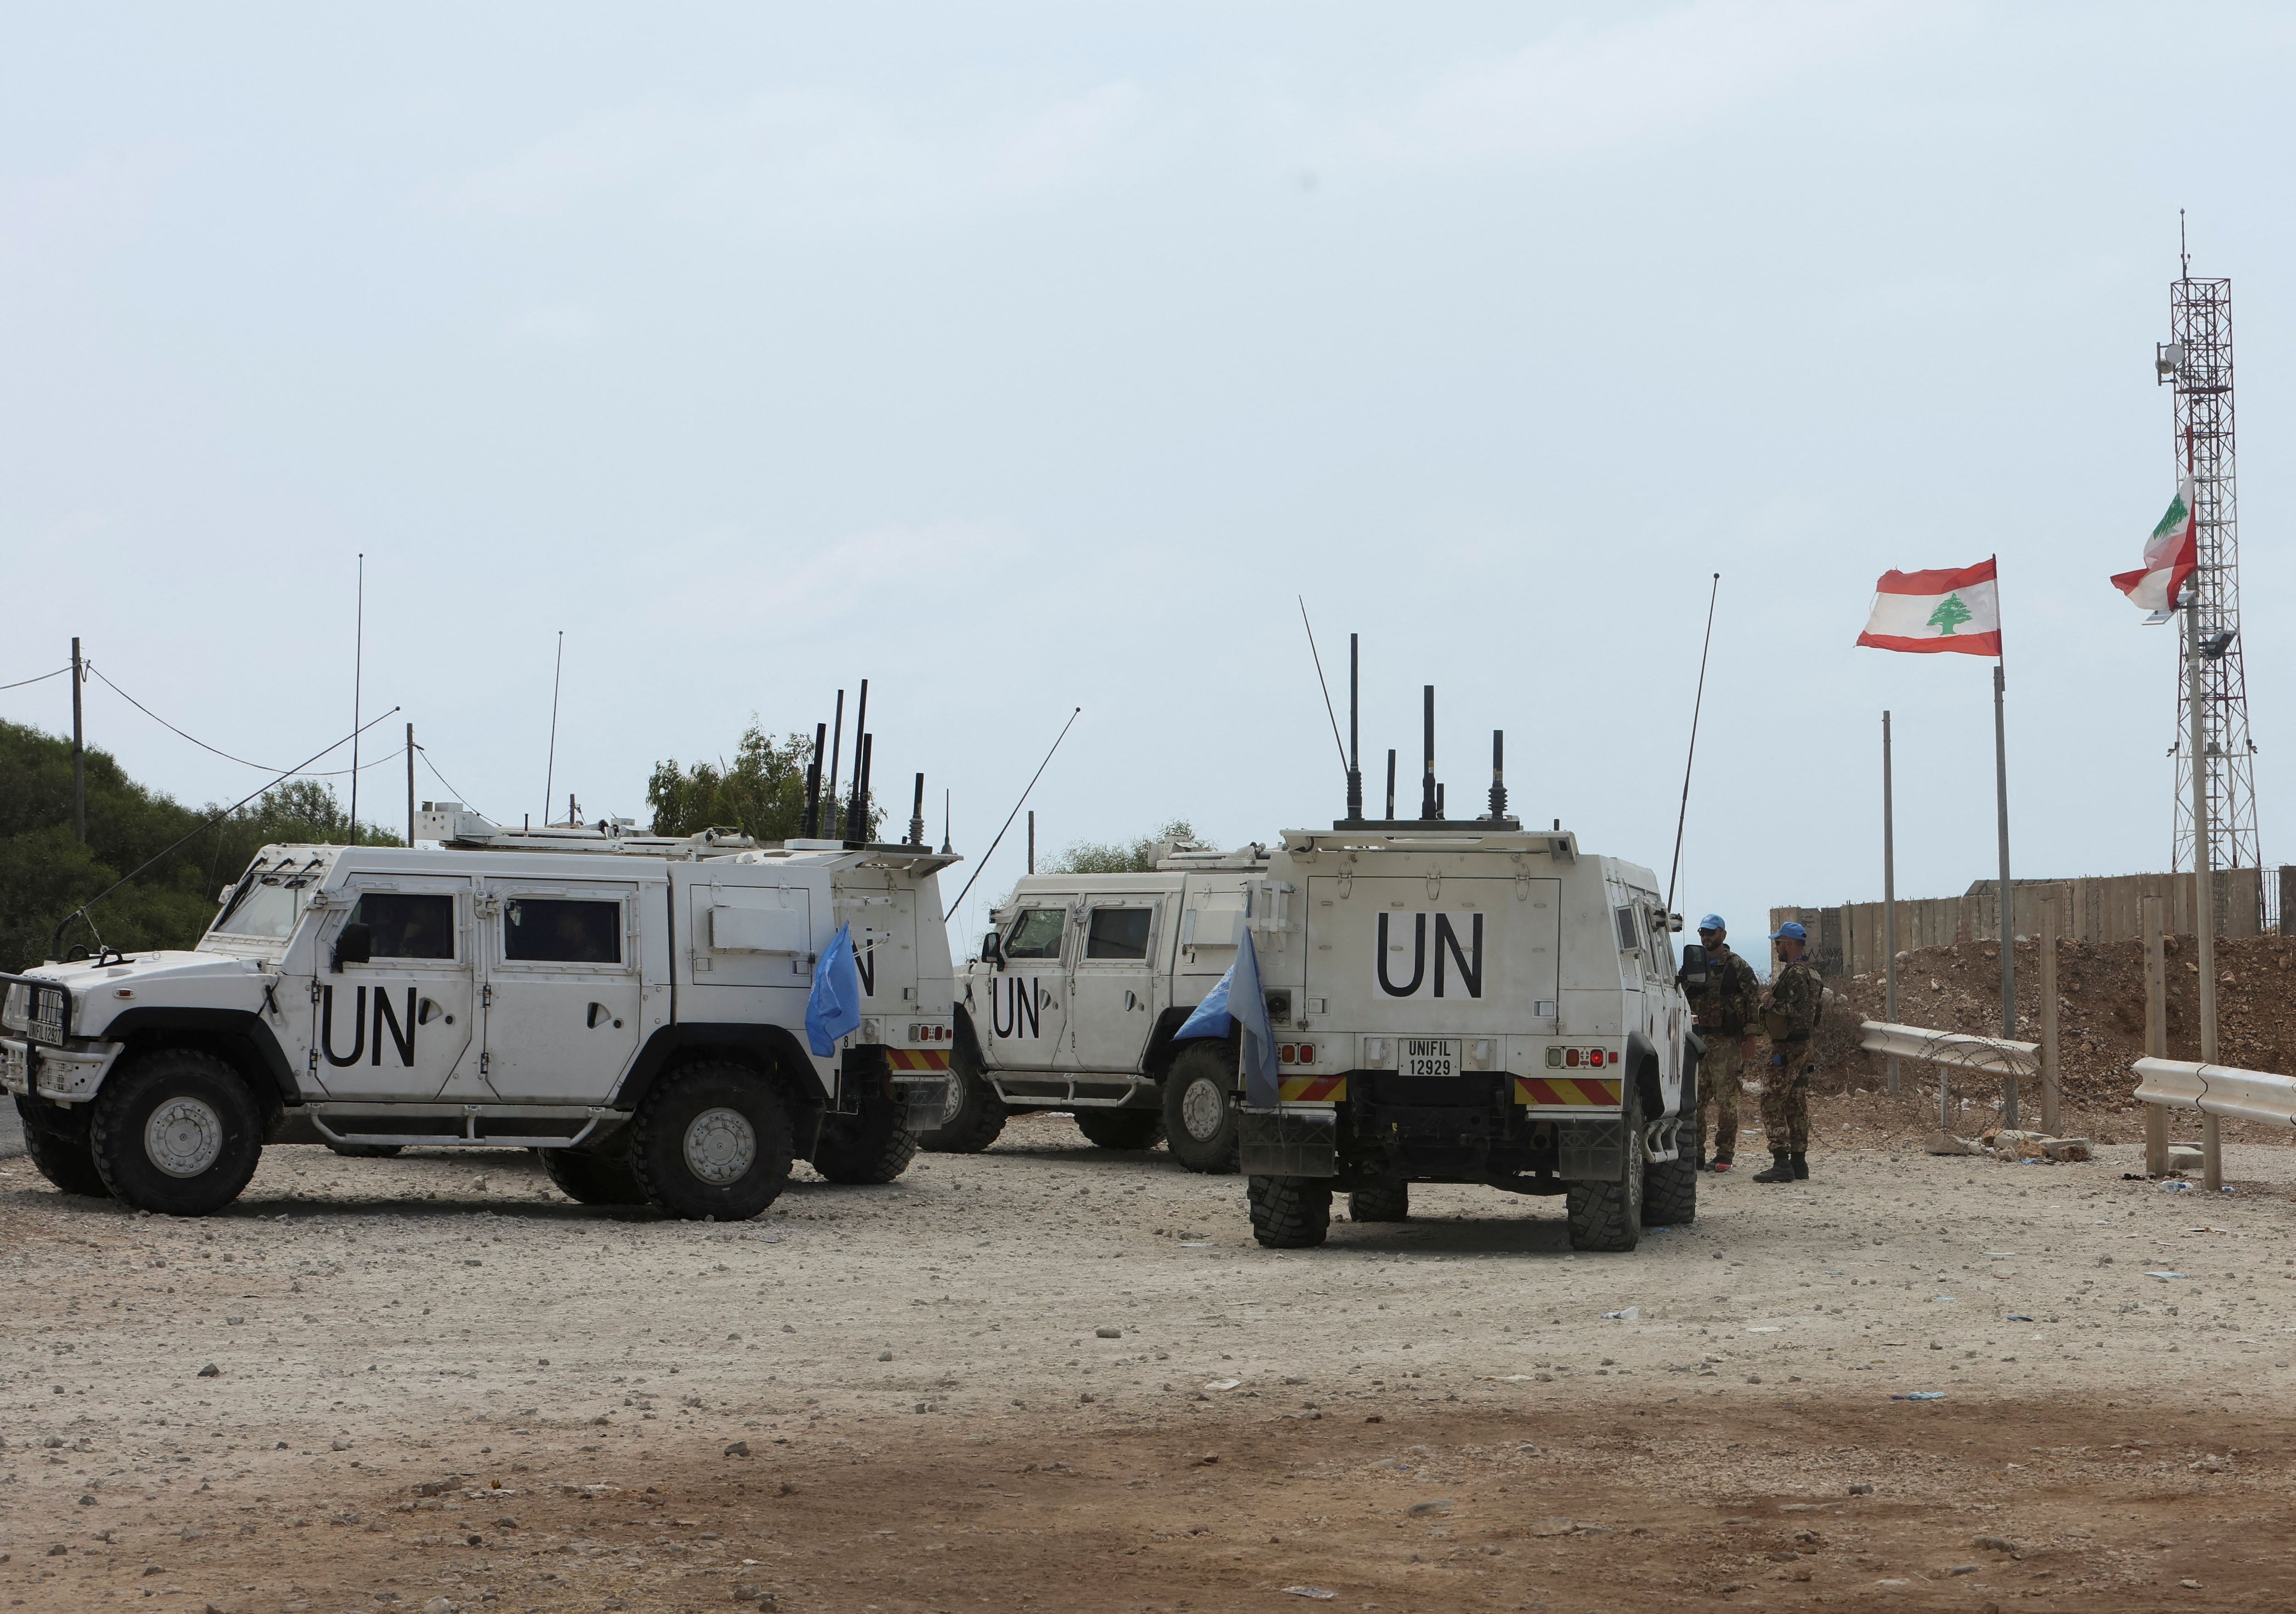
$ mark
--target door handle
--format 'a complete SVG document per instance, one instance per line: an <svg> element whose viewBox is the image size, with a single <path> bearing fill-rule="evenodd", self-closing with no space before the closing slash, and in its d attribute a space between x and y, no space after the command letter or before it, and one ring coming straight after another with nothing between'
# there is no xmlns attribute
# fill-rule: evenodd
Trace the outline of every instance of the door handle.
<svg viewBox="0 0 2296 1614"><path fill-rule="evenodd" d="M437 1001L427 997L421 999L417 1017L417 1025L428 1025L432 1021L442 1017L447 1025L454 1025L454 1017L450 1014L445 1014Z"/></svg>
<svg viewBox="0 0 2296 1614"><path fill-rule="evenodd" d="M611 1010L602 1003L592 1001L587 1006L586 1019L586 1028L594 1029L610 1018L613 1026L618 1029L623 1025L622 1020L612 1017Z"/></svg>

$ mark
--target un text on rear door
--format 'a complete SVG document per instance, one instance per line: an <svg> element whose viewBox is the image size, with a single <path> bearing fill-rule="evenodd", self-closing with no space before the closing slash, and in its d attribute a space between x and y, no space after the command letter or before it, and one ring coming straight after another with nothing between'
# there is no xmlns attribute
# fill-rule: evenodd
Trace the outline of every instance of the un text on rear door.
<svg viewBox="0 0 2296 1614"><path fill-rule="evenodd" d="M387 879L354 877L348 887L352 906L329 914L319 932L312 1073L330 1098L408 1100L438 1096L470 1051L473 1038L473 951L467 927L470 881L446 877L399 877ZM342 931L351 925L365 926L369 936L369 960L334 968Z"/></svg>
<svg viewBox="0 0 2296 1614"><path fill-rule="evenodd" d="M485 1037L487 1080L496 1094L509 1100L601 1102L611 1094L636 1054L641 1033L641 983L635 908L638 890L628 883L567 881L523 883L491 882L487 957Z"/></svg>

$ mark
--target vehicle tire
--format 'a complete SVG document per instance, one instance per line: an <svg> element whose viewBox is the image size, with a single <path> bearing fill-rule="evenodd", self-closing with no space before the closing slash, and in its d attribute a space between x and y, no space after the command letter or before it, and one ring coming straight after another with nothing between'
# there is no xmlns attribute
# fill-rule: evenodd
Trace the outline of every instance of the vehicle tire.
<svg viewBox="0 0 2296 1614"><path fill-rule="evenodd" d="M545 1174L559 1190L580 1205L603 1206L629 1206L647 1204L648 1197L627 1157L611 1158L583 1150L555 1148L537 1150Z"/></svg>
<svg viewBox="0 0 2296 1614"><path fill-rule="evenodd" d="M1234 1051L1226 1042L1192 1041L1172 1063L1163 1080L1163 1113L1166 1139L1172 1156L1191 1171L1207 1174L1227 1174L1237 1170L1239 1121L1234 1092Z"/></svg>
<svg viewBox="0 0 2296 1614"><path fill-rule="evenodd" d="M918 1140L902 1125L906 1108L900 1100L865 1099L859 1114L829 1114L823 1118L820 1138L811 1163L822 1175L832 1182L855 1185L888 1183L899 1176L918 1150Z"/></svg>
<svg viewBox="0 0 2296 1614"><path fill-rule="evenodd" d="M1396 1179L1368 1189L1355 1190L1349 1195L1349 1219L1357 1223L1401 1223L1409 1221L1409 1182Z"/></svg>
<svg viewBox="0 0 2296 1614"><path fill-rule="evenodd" d="M1080 1108L1073 1112L1076 1124L1087 1141L1098 1148L1113 1150L1138 1151L1151 1149L1165 1136L1165 1117L1158 1111L1124 1109Z"/></svg>
<svg viewBox="0 0 2296 1614"><path fill-rule="evenodd" d="M1329 1228L1332 1191L1322 1178L1254 1176L1248 1178L1247 1188L1253 1233L1259 1245L1272 1248L1317 1248L1325 1241Z"/></svg>
<svg viewBox="0 0 2296 1614"><path fill-rule="evenodd" d="M1573 1250L1595 1253L1628 1253L1636 1248L1644 1219L1645 1165L1640 1143L1641 1104L1636 1082L1624 1082L1626 1099L1622 1117L1626 1137L1624 1181L1617 1182L1571 1182L1565 1197L1569 1240Z"/></svg>
<svg viewBox="0 0 2296 1614"><path fill-rule="evenodd" d="M109 1190L96 1167L86 1133L77 1137L46 1124L38 1109L20 1097L15 1100L29 1158L39 1173L62 1192L101 1198L109 1197Z"/></svg>
<svg viewBox="0 0 2296 1614"><path fill-rule="evenodd" d="M671 1215L691 1220L741 1221L756 1216L770 1205L788 1182L791 1157L791 1129L783 1101L764 1074L748 1066L712 1061L684 1066L657 1082L630 1124L629 1165L648 1201Z"/></svg>
<svg viewBox="0 0 2296 1614"><path fill-rule="evenodd" d="M399 1156L404 1146L397 1145L343 1143L328 1141L325 1145L338 1156L352 1158L389 1158Z"/></svg>
<svg viewBox="0 0 2296 1614"><path fill-rule="evenodd" d="M246 1083L230 1066L210 1054L181 1048L159 1050L112 1072L94 1102L90 1132L91 1155L111 1195L133 1207L163 1215L191 1216L209 1215L234 1201L251 1177L260 1158L266 1116Z"/></svg>
<svg viewBox="0 0 2296 1614"><path fill-rule="evenodd" d="M1008 1117L1008 1108L981 1072L976 1060L961 1049L951 1057L950 1096L938 1125L919 1136L919 1146L929 1152L977 1153L985 1149L999 1137Z"/></svg>
<svg viewBox="0 0 2296 1614"><path fill-rule="evenodd" d="M1647 1165L1641 1222L1644 1227L1690 1225L1695 1221L1698 1172L1694 1157L1684 1155L1672 1161Z"/></svg>

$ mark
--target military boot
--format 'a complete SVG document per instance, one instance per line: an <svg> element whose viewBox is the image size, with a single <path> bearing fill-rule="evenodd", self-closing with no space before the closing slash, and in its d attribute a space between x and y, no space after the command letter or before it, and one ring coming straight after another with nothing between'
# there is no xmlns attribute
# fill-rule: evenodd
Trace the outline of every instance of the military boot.
<svg viewBox="0 0 2296 1614"><path fill-rule="evenodd" d="M1796 1180L1791 1157L1788 1152L1773 1150L1774 1165L1770 1169L1754 1174L1752 1181L1760 1183L1786 1183Z"/></svg>
<svg viewBox="0 0 2296 1614"><path fill-rule="evenodd" d="M1805 1154L1801 1152L1794 1152L1790 1157L1792 1177L1794 1181L1806 1181L1810 1177Z"/></svg>

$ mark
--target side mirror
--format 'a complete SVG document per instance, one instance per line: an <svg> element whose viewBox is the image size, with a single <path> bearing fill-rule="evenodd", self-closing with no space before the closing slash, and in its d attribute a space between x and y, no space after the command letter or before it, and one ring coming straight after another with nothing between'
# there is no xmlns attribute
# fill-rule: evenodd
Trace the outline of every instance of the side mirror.
<svg viewBox="0 0 2296 1614"><path fill-rule="evenodd" d="M1004 961L1000 935L993 931L985 935L980 947L980 961L996 965L1001 968Z"/></svg>
<svg viewBox="0 0 2296 1614"><path fill-rule="evenodd" d="M355 921L345 925L339 934L333 953L333 972L339 974L346 964L367 964L372 958L372 931L369 924Z"/></svg>
<svg viewBox="0 0 2296 1614"><path fill-rule="evenodd" d="M1702 943L1690 943L1681 949L1681 961L1677 978L1677 984L1686 992L1693 992L1702 991L1707 986L1710 968L1710 956Z"/></svg>
<svg viewBox="0 0 2296 1614"><path fill-rule="evenodd" d="M218 893L217 900L218 906L228 902L237 887L235 883L224 885Z"/></svg>

